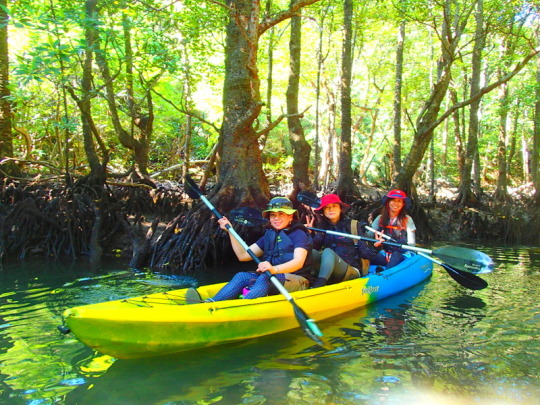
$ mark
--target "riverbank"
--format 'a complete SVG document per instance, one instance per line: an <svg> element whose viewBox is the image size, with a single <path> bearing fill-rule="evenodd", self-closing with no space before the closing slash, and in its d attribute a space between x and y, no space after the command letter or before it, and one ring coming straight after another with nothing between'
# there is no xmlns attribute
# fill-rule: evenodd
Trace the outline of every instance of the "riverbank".
<svg viewBox="0 0 540 405"><path fill-rule="evenodd" d="M171 237L183 232L182 219L191 209L192 201L185 195L181 183L165 182L154 188L128 184L124 186L117 183L103 190L95 191L95 195L68 190L61 186L49 185L45 186L13 184L2 190L0 210L0 256L4 262L32 256L54 257L58 258L88 256L90 260L98 262L102 256L114 256L131 257L135 268L151 267L152 251L155 241L162 237ZM418 228L418 243L426 245L437 241L534 245L540 245L540 234L531 230L540 229L540 207L533 202L532 187L512 190L512 202L497 203L486 195L482 198L483 203L477 207L460 207L455 205L457 189L440 184L434 197L430 197L427 190L420 189L411 213ZM380 199L386 191L375 187L361 187L361 198L351 201L350 217L365 221L380 205ZM207 250L219 262L221 245L214 239L209 239L214 245ZM290 191L283 188L275 192L287 195Z"/></svg>

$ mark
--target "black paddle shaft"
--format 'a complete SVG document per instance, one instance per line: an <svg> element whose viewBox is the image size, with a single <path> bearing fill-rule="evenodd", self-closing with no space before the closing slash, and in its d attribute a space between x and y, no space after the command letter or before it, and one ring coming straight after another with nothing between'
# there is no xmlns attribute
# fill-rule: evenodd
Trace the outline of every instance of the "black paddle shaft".
<svg viewBox="0 0 540 405"><path fill-rule="evenodd" d="M486 281L475 275L455 268L428 255L433 252L426 249L417 248L417 253L423 256L444 268L453 279L464 287L474 290L478 290L486 288L488 285ZM378 242L378 240L354 235L315 228L307 228L315 231L324 232L340 236L348 237L350 238L374 242ZM402 245L398 243L388 241L384 241L381 243L393 246L404 247L408 245Z"/></svg>
<svg viewBox="0 0 540 405"><path fill-rule="evenodd" d="M299 324L306 335L322 347L328 348L328 344L324 342L321 338L323 335L313 319L309 318L305 312L296 304L293 298L277 278L274 274L270 274L269 278L274 285L293 307L294 314ZM200 198L218 219L223 217L221 214L203 194L199 188L190 176L186 173L185 180L186 189L185 190L190 197L196 199ZM226 227L229 232L247 252L256 263L260 263L260 259L255 254L246 243L234 229L228 223Z"/></svg>

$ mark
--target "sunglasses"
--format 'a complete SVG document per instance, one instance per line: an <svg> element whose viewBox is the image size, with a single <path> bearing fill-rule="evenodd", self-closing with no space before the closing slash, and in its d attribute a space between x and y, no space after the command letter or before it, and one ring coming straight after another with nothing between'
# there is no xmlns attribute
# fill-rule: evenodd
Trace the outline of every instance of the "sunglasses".
<svg viewBox="0 0 540 405"><path fill-rule="evenodd" d="M292 205L288 202L274 202L276 203L269 204L267 209L275 209L286 208L293 209Z"/></svg>

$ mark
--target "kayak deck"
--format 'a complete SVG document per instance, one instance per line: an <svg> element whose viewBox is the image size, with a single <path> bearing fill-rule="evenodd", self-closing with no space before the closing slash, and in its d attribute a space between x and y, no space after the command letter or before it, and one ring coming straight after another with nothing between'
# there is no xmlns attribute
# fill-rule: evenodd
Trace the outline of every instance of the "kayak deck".
<svg viewBox="0 0 540 405"><path fill-rule="evenodd" d="M133 358L157 356L267 335L298 327L292 306L282 295L274 295L251 300L242 299L207 303L186 303L187 288L168 292L77 307L66 310L63 315L66 324L79 340L94 349L117 358ZM378 274L371 274L365 277L323 287L291 293L297 305L317 322L352 310L403 291L427 279L432 274L432 261L416 255L397 266ZM197 287L202 300L212 297L225 283Z"/></svg>

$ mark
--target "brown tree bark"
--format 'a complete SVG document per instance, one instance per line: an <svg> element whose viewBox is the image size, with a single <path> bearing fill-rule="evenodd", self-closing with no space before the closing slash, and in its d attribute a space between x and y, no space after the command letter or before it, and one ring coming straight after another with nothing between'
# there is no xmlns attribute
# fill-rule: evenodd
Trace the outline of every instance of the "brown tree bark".
<svg viewBox="0 0 540 405"><path fill-rule="evenodd" d="M82 128L84 148L90 169L90 173L84 181L88 181L89 184L100 187L105 184L106 176L106 168L109 158L108 150L100 137L99 132L93 120L91 108L91 95L94 89L93 84L93 79L92 66L94 58L94 47L97 35L97 31L95 25L98 0L85 0L85 12L87 24L85 27L85 57L83 63L83 70L81 86L82 92L81 96L78 96L73 88L68 88L69 93L75 101L81 113ZM96 142L103 157L99 158Z"/></svg>
<svg viewBox="0 0 540 405"><path fill-rule="evenodd" d="M403 20L399 26L398 39L397 43L396 56L395 80L394 93L394 121L393 125L394 137L393 157L394 175L400 171L401 167L401 134L402 112L401 113L402 105L402 89L403 67L404 44L406 31L405 30L405 23Z"/></svg>
<svg viewBox="0 0 540 405"><path fill-rule="evenodd" d="M7 0L0 0L0 161L13 157L13 144L12 117L12 107L10 99L9 80L9 58L8 35L8 23L9 17L7 11ZM17 165L12 161L8 161L0 166L0 178L6 176L20 176L20 171Z"/></svg>
<svg viewBox="0 0 540 405"><path fill-rule="evenodd" d="M536 95L534 118L534 125L532 145L530 164L530 170L532 182L535 189L534 199L539 206L540 204L540 169L539 165L540 145L540 56L537 56L536 61L536 80L535 97ZM537 38L540 45L540 37Z"/></svg>
<svg viewBox="0 0 540 405"><path fill-rule="evenodd" d="M219 206L228 209L241 204L250 204L263 206L270 196L269 185L262 169L262 159L258 141L261 132L257 133L252 125L259 115L262 105L260 91L260 81L257 63L257 56L260 36L276 24L292 17L302 8L320 0L297 0L286 10L268 17L260 22L260 0L229 0L227 4L230 11L230 18L227 27L225 54L225 77L223 94L224 106L224 116L220 134L222 141L220 153L219 176L216 199Z"/></svg>
<svg viewBox="0 0 540 405"><path fill-rule="evenodd" d="M459 157L459 164L461 181L459 190L458 205L464 206L469 205L476 205L478 202L478 196L473 192L472 183L472 174L473 164L475 157L478 153L478 146L479 124L478 116L480 109L481 98L471 103L469 110L469 119L468 136L465 151L463 158ZM478 0L475 15L476 26L475 31L475 39L472 57L472 71L470 83L470 93L471 97L480 90L480 83L482 67L482 52L485 42L483 11L483 0Z"/></svg>
<svg viewBox="0 0 540 405"><path fill-rule="evenodd" d="M496 188L493 198L498 201L505 202L511 201L507 188L508 184L508 173L507 168L508 164L507 159L507 149L509 133L508 128L508 84L506 83L499 88L499 95L498 99L499 105L499 136L497 148L497 160L498 172Z"/></svg>
<svg viewBox="0 0 540 405"><path fill-rule="evenodd" d="M259 1L232 0L227 3L231 9L226 35L225 60L225 77L223 93L224 109L224 116L220 133L222 140L220 154L219 175L219 196L217 206L228 210L244 202L261 206L270 198L269 186L262 169L262 160L258 140L258 135L253 126L255 120L261 111L260 82L257 65L257 56L259 40Z"/></svg>
<svg viewBox="0 0 540 405"><path fill-rule="evenodd" d="M397 175L395 181L395 185L410 195L413 188L412 180L424 156L428 146L432 139L436 127L434 124L437 120L442 102L446 96L451 78L451 67L455 59L455 53L461 34L458 26L450 26L448 22L453 21L457 25L454 19L448 15L450 7L449 0L446 0L444 11L445 16L441 36L441 55L438 61L437 72L437 77L428 100L419 115L416 122L416 129L412 144L408 154L403 163L400 171Z"/></svg>
<svg viewBox="0 0 540 405"><path fill-rule="evenodd" d="M96 25L97 19L97 6L98 0L85 0L85 18L86 24L84 28L85 40L85 57L83 63L83 70L80 97L72 87L66 88L76 103L81 113L82 129L84 148L90 169L90 173L76 182L74 186L85 185L91 186L93 191L91 207L94 213L94 220L89 245L89 259L92 264L96 264L100 262L102 254L102 250L98 237L102 228L103 213L99 204L93 201L101 199L106 178L106 172L109 159L109 151L101 138L92 116L91 102L95 89L93 85L93 75L92 71L95 45L98 34ZM84 188L84 194L88 192L88 188ZM101 153L100 159L97 147Z"/></svg>
<svg viewBox="0 0 540 405"><path fill-rule="evenodd" d="M313 163L314 171L314 187L318 189L321 176L321 150L320 146L321 142L320 125L320 119L321 115L320 112L321 90L321 78L324 65L328 52L323 55L324 41L324 26L326 17L330 8L330 3L322 10L318 19L320 23L317 50L317 71L315 87L316 100L315 113L315 138L314 142L315 146Z"/></svg>
<svg viewBox="0 0 540 405"><path fill-rule="evenodd" d="M123 127L119 115L118 102L115 95L114 82L114 77L110 70L106 50L102 49L100 34L96 32L95 44L96 48L96 61L100 69L105 84L106 94L106 99L109 107L109 111L115 131L119 140L122 145L133 152L133 156L137 172L144 177L148 177L148 161L149 145L153 129L153 120L154 120L152 99L150 90L147 90L146 101L147 99L147 114L142 114L137 111L139 108L134 104L133 83L133 67L130 24L125 15L123 20L124 34L124 41L126 72L127 79L125 84L127 89L127 95L126 112L130 117L131 123L131 127L128 131ZM139 136L135 137L135 126L139 129Z"/></svg>
<svg viewBox="0 0 540 405"><path fill-rule="evenodd" d="M463 125L460 112L462 111L458 110L453 113L452 116L454 137L455 143L455 147L457 158L458 169L459 173L463 173L465 165L465 156L466 154L464 142L464 135L462 129ZM452 104L456 104L458 101L458 96L456 91L452 88L449 95Z"/></svg>
<svg viewBox="0 0 540 405"><path fill-rule="evenodd" d="M277 23L292 17L303 7L320 0L301 0L294 3L286 10L260 20L260 0L228 0L226 5L229 12L229 20L226 30L225 63L225 76L223 94L224 114L219 141L218 181L208 198L219 212L226 213L233 208L243 205L263 207L270 197L269 185L262 168L262 162L259 139L266 131L257 132L253 126L262 108L259 73L257 65L257 55L260 36ZM152 267L169 267L180 273L188 273L205 266L208 253L213 247L209 240L216 242L217 238L209 238L212 233L220 232L214 221L209 220L210 212L206 207L199 205L187 215L182 214L172 221L154 248ZM186 230L181 232L175 232L176 229Z"/></svg>
<svg viewBox="0 0 540 405"><path fill-rule="evenodd" d="M266 122L269 127L272 123L272 103L273 81L274 49L274 44L275 28L273 27L268 30L268 46L267 50L268 66L267 78L266 105ZM268 136L268 134L261 136L259 143L263 149L265 147ZM266 15L270 15L272 6L272 0L268 0L266 4Z"/></svg>
<svg viewBox="0 0 540 405"><path fill-rule="evenodd" d="M309 164L311 147L305 138L304 131L301 122L301 117L299 113L299 94L300 82L301 60L301 33L302 21L299 11L298 15L291 17L291 32L289 44L290 58L290 66L288 87L286 93L288 120L289 135L293 151L293 195L295 195L301 190L310 188L311 184L309 176ZM293 4L296 1L292 0Z"/></svg>
<svg viewBox="0 0 540 405"><path fill-rule="evenodd" d="M339 161L339 174L337 192L343 200L348 200L350 196L358 196L360 193L354 181L352 166L352 147L351 143L352 133L351 89L352 73L352 32L353 0L344 0L344 35L342 53L341 88L341 143Z"/></svg>

